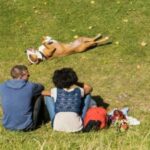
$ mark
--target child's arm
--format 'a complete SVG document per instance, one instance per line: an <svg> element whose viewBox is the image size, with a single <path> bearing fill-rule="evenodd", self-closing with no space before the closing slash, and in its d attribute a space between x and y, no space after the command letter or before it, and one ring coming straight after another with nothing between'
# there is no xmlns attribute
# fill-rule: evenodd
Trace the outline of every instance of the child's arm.
<svg viewBox="0 0 150 150"><path fill-rule="evenodd" d="M85 95L91 93L93 89L90 85L85 83L79 82L77 82L76 85L84 89L84 93Z"/></svg>
<svg viewBox="0 0 150 150"><path fill-rule="evenodd" d="M50 90L44 90L40 93L44 96L51 96Z"/></svg>

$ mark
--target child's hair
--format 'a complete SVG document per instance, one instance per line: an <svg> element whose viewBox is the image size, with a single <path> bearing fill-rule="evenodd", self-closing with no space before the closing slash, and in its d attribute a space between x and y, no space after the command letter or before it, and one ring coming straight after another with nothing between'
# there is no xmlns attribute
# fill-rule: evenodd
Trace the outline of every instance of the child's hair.
<svg viewBox="0 0 150 150"><path fill-rule="evenodd" d="M78 80L78 78L75 72L72 68L63 68L59 70L57 70L55 71L52 79L53 79L53 81L54 85L58 88L68 88L74 84L76 84Z"/></svg>

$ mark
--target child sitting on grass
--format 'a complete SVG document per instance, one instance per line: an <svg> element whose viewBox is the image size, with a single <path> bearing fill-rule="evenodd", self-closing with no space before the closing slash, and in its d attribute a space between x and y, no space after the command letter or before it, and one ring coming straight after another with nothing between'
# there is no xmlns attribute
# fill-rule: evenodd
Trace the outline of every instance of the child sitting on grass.
<svg viewBox="0 0 150 150"><path fill-rule="evenodd" d="M58 131L73 132L81 131L83 127L83 123L82 121L89 106L91 98L89 94L91 93L92 89L90 85L83 83L78 82L78 78L75 72L72 68L63 68L55 71L53 77L53 82L55 86L55 87L48 91L43 91L42 93L45 97L45 103L47 107L51 120L54 130ZM83 108L82 106L83 102L84 104Z"/></svg>

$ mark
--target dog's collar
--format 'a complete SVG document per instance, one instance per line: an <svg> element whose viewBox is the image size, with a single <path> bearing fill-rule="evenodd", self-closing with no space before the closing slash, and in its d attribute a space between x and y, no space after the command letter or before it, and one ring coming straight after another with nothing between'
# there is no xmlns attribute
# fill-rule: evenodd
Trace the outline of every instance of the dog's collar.
<svg viewBox="0 0 150 150"><path fill-rule="evenodd" d="M42 60L46 60L47 58L41 51L37 51L38 55L41 54L39 55L41 55L40 58L37 56L38 58Z"/></svg>

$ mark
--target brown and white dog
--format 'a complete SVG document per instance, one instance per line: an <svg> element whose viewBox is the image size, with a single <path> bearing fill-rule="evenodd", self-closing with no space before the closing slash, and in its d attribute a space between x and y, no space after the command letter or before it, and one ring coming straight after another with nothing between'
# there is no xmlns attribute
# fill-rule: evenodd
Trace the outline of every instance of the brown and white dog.
<svg viewBox="0 0 150 150"><path fill-rule="evenodd" d="M92 48L103 45L110 44L109 38L108 36L104 37L103 38L101 34L98 34L96 37L92 38L84 37L80 37L78 38L74 41L68 44L66 43L62 43L52 39L52 38L48 36L44 37L43 37L42 41L42 45L36 50L32 48L27 49L26 52L28 59L31 65L32 64L38 64L42 61L50 59L57 57L60 57L73 54L74 53L84 52L85 51L91 48Z"/></svg>

